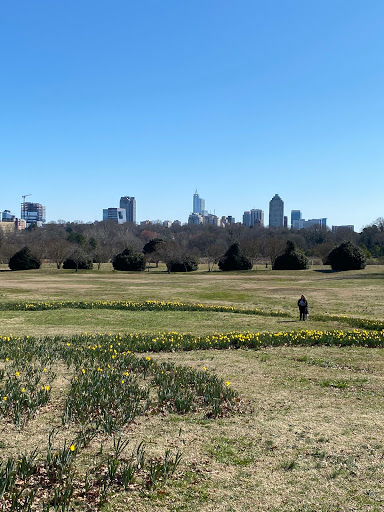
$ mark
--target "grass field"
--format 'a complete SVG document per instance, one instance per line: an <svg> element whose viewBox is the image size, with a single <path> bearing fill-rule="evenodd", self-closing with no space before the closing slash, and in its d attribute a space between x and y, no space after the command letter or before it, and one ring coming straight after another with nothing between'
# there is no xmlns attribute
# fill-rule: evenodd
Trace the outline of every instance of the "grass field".
<svg viewBox="0 0 384 512"><path fill-rule="evenodd" d="M296 322L298 297L303 293L307 296L311 313L329 313L384 320L383 270L381 266L369 266L364 271L346 272L330 272L327 267L315 267L309 271L291 272L274 272L261 267L253 272L224 273L203 271L186 274L167 274L162 267L143 273L115 273L107 263L100 271L58 271L52 266L39 271L17 272L0 271L0 301L101 300L128 300L133 301L158 300L230 305L248 308L258 307L267 310L278 310L290 313L293 318L242 318L220 314L193 314L189 312L170 315L143 312L128 315L120 312L98 311L97 318L89 312L77 311L46 311L36 316L0 311L1 327L0 334L12 333L37 335L42 334L70 334L83 331L91 332L148 331L174 330L182 332L208 333L238 330L265 330L278 331L301 328L300 324ZM336 322L317 322L311 322L312 329L338 328L343 326Z"/></svg>
<svg viewBox="0 0 384 512"><path fill-rule="evenodd" d="M384 387L384 348L321 346L281 346L234 350L199 350L137 354L133 362L119 343L117 333L171 332L188 333L198 336L236 331L284 333L306 327L309 331L354 330L343 322L325 318L329 314L384 321L383 294L384 268L373 265L362 271L335 273L322 266L299 272L274 272L261 267L254 271L234 273L207 272L167 275L162 267L143 273L114 273L107 264L99 271L86 272L58 271L50 265L39 271L19 272L0 271L0 302L128 300L133 301L152 300L263 309L263 316L207 311L126 311L110 309L59 309L43 311L0 311L0 335L4 336L0 357L0 372L4 370L1 394L5 393L6 378L16 386L28 380L28 367L39 375L42 401L27 421L16 424L9 399L2 402L0 443L3 476L8 456L17 460L38 447L35 474L17 480L16 489L24 489L13 509L9 491L3 494L3 510L14 510L197 511L344 511L380 511L384 509L384 435L382 430ZM63 421L63 413L68 396L74 395L80 380L91 374L96 389L102 373L113 379L117 370L131 375L120 379L135 379L135 385L150 392L139 414L108 433L104 422ZM161 401L157 390L165 388L161 380L173 373L173 363L181 374L188 367L191 379L205 389L202 395L190 387L192 406L188 411L173 408L184 386L179 383L173 398ZM55 428L54 453L68 457L66 469L54 470L46 462L48 435ZM322 321L298 322L296 301L303 292L309 300L311 315L325 315ZM116 334L114 342L90 342L72 337L83 332ZM173 458L180 453L182 459L168 479L163 470L166 449ZM43 490L48 475L56 495L47 490L37 492L32 506L26 501L37 482ZM122 476L134 459L135 478L124 487ZM204 379L208 383L217 375L219 395L209 395ZM137 448L142 442L146 452L146 464L137 462ZM128 444L116 458L116 444L119 434ZM212 415L220 395L223 401L221 412ZM23 336L52 337L28 342ZM226 390L233 390L235 397L225 399ZM62 494L72 486L73 497ZM109 399L119 401L119 390ZM280 310L284 315L267 315ZM74 446L73 458L68 447Z"/></svg>

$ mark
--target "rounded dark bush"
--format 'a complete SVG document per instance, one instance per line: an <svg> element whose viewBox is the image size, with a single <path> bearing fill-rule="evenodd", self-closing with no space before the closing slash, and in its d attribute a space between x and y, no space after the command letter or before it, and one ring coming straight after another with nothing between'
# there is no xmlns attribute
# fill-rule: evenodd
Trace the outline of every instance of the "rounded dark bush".
<svg viewBox="0 0 384 512"><path fill-rule="evenodd" d="M234 243L229 248L224 255L220 260L218 264L219 268L224 271L241 270L248 270L252 269L252 263L246 256L242 254L238 243Z"/></svg>
<svg viewBox="0 0 384 512"><path fill-rule="evenodd" d="M116 255L112 258L112 264L114 269L120 271L143 271L145 268L145 260L143 254L139 253L134 253L131 249L127 248L123 252Z"/></svg>
<svg viewBox="0 0 384 512"><path fill-rule="evenodd" d="M295 245L292 241L288 241L287 246L283 254L279 255L275 260L273 267L272 266L273 270L299 270L306 269L309 267L307 258L302 252L297 249Z"/></svg>
<svg viewBox="0 0 384 512"><path fill-rule="evenodd" d="M15 253L9 260L9 266L11 270L22 270L39 269L41 265L41 261L37 256L32 253L29 247L25 246L20 250Z"/></svg>
<svg viewBox="0 0 384 512"><path fill-rule="evenodd" d="M93 269L93 261L90 259L86 259L76 260L70 257L63 262L63 269L73 269L88 270Z"/></svg>
<svg viewBox="0 0 384 512"><path fill-rule="evenodd" d="M335 270L345 271L346 270L357 270L365 268L366 264L366 256L363 250L351 242L343 242L338 246L331 251L325 260L327 264L331 265L332 269Z"/></svg>
<svg viewBox="0 0 384 512"><path fill-rule="evenodd" d="M171 272L189 272L194 271L198 269L198 262L196 259L190 258L183 261L175 261L171 263L168 267L168 271Z"/></svg>

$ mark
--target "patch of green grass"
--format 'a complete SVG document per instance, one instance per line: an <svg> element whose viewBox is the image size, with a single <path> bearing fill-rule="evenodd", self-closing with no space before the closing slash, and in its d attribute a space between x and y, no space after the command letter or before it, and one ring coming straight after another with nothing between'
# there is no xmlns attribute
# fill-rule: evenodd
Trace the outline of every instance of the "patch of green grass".
<svg viewBox="0 0 384 512"><path fill-rule="evenodd" d="M344 380L336 380L324 379L319 382L319 385L324 388L328 388L345 389L350 388L350 385L348 381Z"/></svg>
<svg viewBox="0 0 384 512"><path fill-rule="evenodd" d="M191 510L191 505L202 504L207 503L211 501L210 494L210 488L209 475L199 469L196 471L197 468L186 469L179 478L170 482L169 487L174 493L176 490L183 503L179 503L174 510Z"/></svg>
<svg viewBox="0 0 384 512"><path fill-rule="evenodd" d="M297 461L295 460L289 460L281 463L280 463L279 467L285 471L290 471L296 468L297 468Z"/></svg>
<svg viewBox="0 0 384 512"><path fill-rule="evenodd" d="M225 437L213 438L213 443L208 448L208 454L218 462L224 464L228 464L238 466L246 466L253 463L255 459L253 452L254 448L249 440L243 437L232 439Z"/></svg>
<svg viewBox="0 0 384 512"><path fill-rule="evenodd" d="M327 455L327 454L324 450L320 450L316 449L313 453L309 454L316 459L321 460L322 460L326 459Z"/></svg>

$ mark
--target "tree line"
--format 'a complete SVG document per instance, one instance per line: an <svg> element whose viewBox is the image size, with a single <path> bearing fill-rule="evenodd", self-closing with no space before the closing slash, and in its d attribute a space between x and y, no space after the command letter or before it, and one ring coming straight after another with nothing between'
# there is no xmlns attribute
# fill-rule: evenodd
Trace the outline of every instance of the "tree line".
<svg viewBox="0 0 384 512"><path fill-rule="evenodd" d="M261 262L274 266L278 257L286 250L288 240L303 255L318 264L325 262L330 252L342 242L351 242L362 250L367 258L375 258L377 263L384 263L384 218L379 218L358 234L346 228L334 233L315 226L309 229L296 230L290 229L275 229L237 225L225 227L185 225L167 228L159 224L139 226L129 223L119 225L113 222L77 223L70 222L56 223L49 223L40 228L31 228L25 231L5 232L0 229L0 262L7 264L12 256L26 245L38 259L56 263L58 269L68 260L72 260L73 269L82 261L90 261L97 266L110 261L127 249L133 254L143 254L144 263L152 262L157 265L159 261L164 262L171 271L178 264L194 268L199 260L207 263L210 270L215 267L233 244L237 243L242 255L248 259L252 265Z"/></svg>

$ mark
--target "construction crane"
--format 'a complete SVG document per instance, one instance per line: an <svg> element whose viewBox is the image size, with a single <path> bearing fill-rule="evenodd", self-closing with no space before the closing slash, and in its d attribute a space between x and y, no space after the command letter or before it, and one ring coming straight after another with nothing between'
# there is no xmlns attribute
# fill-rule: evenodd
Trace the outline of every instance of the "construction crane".
<svg viewBox="0 0 384 512"><path fill-rule="evenodd" d="M21 218L24 219L25 217L25 198L33 194L25 194L27 195L22 195L23 200L21 212Z"/></svg>

